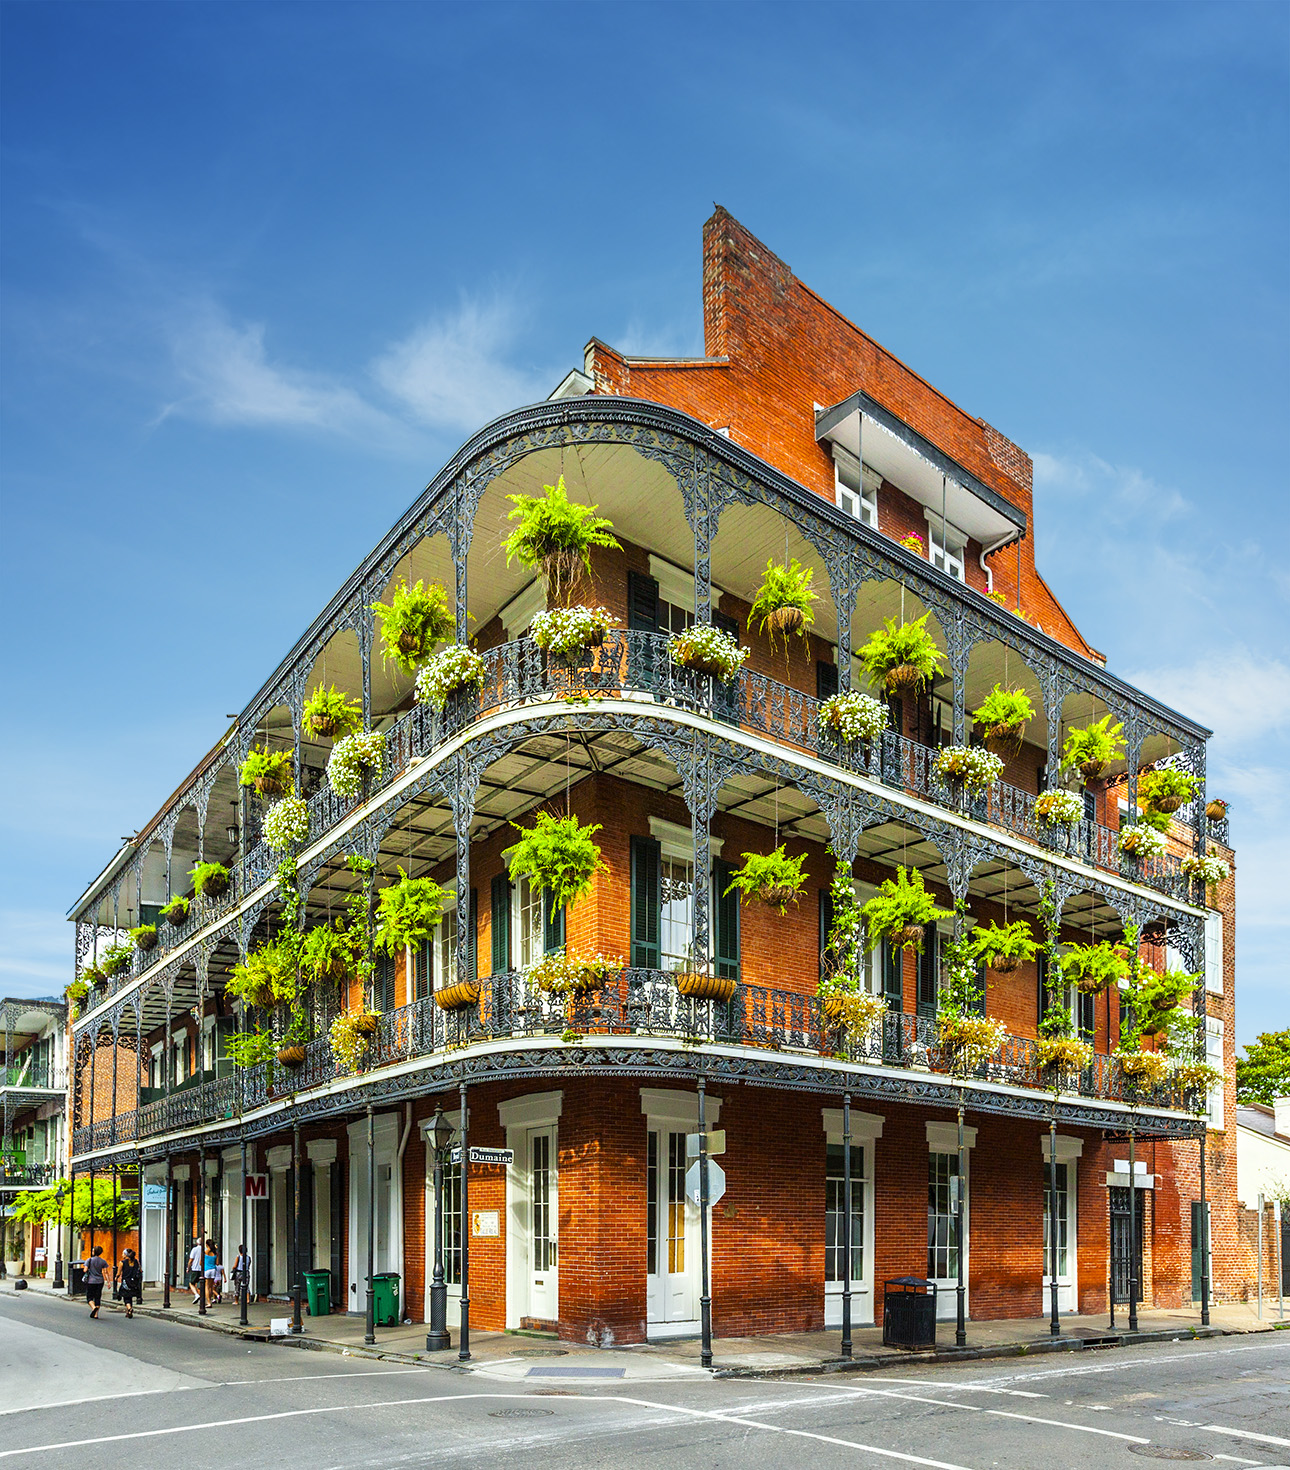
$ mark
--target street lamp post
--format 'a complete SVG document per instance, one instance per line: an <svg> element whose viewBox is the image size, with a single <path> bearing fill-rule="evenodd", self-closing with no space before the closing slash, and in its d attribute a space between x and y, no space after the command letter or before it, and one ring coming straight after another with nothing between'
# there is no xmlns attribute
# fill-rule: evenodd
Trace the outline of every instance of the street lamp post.
<svg viewBox="0 0 1290 1470"><path fill-rule="evenodd" d="M63 1231L63 1202L66 1188L64 1182L60 1180L56 1194L58 1208L55 1245L56 1249L54 1275L52 1286L54 1290L65 1290L65 1283L63 1275L64 1264L62 1251Z"/></svg>
<svg viewBox="0 0 1290 1470"><path fill-rule="evenodd" d="M426 1335L426 1351L442 1351L451 1347L451 1337L447 1325L447 1290L443 1257L444 1233L443 1189L444 1183L444 1156L456 1131L443 1113L441 1107L437 1106L434 1116L426 1131L426 1137L433 1151L434 1165L434 1249L432 1283L430 1290L430 1329Z"/></svg>

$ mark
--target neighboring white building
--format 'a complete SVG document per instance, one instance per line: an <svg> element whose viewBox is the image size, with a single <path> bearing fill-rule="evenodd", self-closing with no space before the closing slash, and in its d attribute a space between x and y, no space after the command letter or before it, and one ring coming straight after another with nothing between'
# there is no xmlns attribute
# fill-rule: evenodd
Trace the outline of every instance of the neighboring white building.
<svg viewBox="0 0 1290 1470"><path fill-rule="evenodd" d="M1262 1104L1241 1105L1237 1110L1237 1192L1239 1201L1245 1208L1256 1209L1260 1193L1267 1202L1275 1199L1290 1200L1290 1096L1275 1099L1272 1108Z"/></svg>

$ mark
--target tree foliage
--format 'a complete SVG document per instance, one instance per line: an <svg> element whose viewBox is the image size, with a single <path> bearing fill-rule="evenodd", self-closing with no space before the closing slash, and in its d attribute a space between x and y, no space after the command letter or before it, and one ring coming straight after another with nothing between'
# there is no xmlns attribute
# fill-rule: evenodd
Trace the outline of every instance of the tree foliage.
<svg viewBox="0 0 1290 1470"><path fill-rule="evenodd" d="M1245 1055L1236 1059L1237 1102L1245 1104L1260 1103L1271 1106L1275 1097L1290 1095L1290 1029L1259 1034L1255 1042L1245 1047Z"/></svg>

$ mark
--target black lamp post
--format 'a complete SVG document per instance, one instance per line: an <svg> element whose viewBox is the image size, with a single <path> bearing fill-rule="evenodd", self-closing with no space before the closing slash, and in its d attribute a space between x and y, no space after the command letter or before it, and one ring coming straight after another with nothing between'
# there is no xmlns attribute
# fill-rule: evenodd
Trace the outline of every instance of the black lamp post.
<svg viewBox="0 0 1290 1470"><path fill-rule="evenodd" d="M66 1190L65 1183L60 1180L56 1193L57 1204L58 1208L56 1230L54 1278L52 1284L52 1290L65 1290L65 1283L63 1274L64 1264L62 1251L63 1209L63 1201Z"/></svg>
<svg viewBox="0 0 1290 1470"><path fill-rule="evenodd" d="M432 1284L430 1290L430 1328L426 1336L426 1351L442 1351L451 1347L451 1337L446 1325L447 1309L447 1292L443 1255L443 1172L444 1156L455 1134L455 1130L438 1105L425 1136L433 1151L434 1163L434 1250Z"/></svg>

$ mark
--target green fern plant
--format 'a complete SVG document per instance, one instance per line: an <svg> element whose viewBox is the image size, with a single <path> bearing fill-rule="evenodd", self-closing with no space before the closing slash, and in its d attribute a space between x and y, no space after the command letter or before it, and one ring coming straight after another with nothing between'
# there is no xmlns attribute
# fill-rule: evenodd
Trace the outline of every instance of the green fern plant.
<svg viewBox="0 0 1290 1470"><path fill-rule="evenodd" d="M931 894L926 892L921 870L907 869L902 865L897 870L895 878L886 880L881 884L876 895L862 907L866 930L866 951L873 951L884 938L896 947L922 951L925 927L933 922L954 917L952 911L940 908Z"/></svg>
<svg viewBox="0 0 1290 1470"><path fill-rule="evenodd" d="M725 890L726 895L737 889L745 898L755 898L784 914L790 902L796 903L808 876L803 872L804 856L789 858L782 844L768 854L743 853L743 865L733 873L732 880Z"/></svg>
<svg viewBox="0 0 1290 1470"><path fill-rule="evenodd" d="M1018 968L1021 963L1033 961L1040 947L1028 922L1021 920L1002 926L992 922L988 925L976 927L967 941L970 955L974 962L983 963L998 973L1008 973Z"/></svg>
<svg viewBox="0 0 1290 1470"><path fill-rule="evenodd" d="M300 947L300 964L302 975L310 983L340 982L355 971L362 938L346 928L338 918L333 924L324 924L311 929L303 936Z"/></svg>
<svg viewBox="0 0 1290 1470"><path fill-rule="evenodd" d="M622 549L612 533L612 522L595 514L598 507L570 502L562 475L555 486L545 486L543 496L511 495L507 497L514 505L507 518L519 522L504 543L508 566L513 559L545 578L551 602L563 603L580 568L589 574L591 547Z"/></svg>
<svg viewBox="0 0 1290 1470"><path fill-rule="evenodd" d="M258 1029L229 1036L225 1043L225 1051L236 1067L244 1070L271 1061L276 1053L277 1043L271 1031Z"/></svg>
<svg viewBox="0 0 1290 1470"><path fill-rule="evenodd" d="M455 626L444 587L435 584L426 586L420 578L411 587L403 577L395 586L388 604L377 602L371 608L379 623L384 662L393 662L406 676L413 677L437 644L450 636Z"/></svg>
<svg viewBox="0 0 1290 1470"><path fill-rule="evenodd" d="M1130 964L1120 949L1105 941L1092 944L1076 944L1069 946L1061 961L1061 971L1065 979L1083 993L1097 994L1128 978L1130 973Z"/></svg>
<svg viewBox="0 0 1290 1470"><path fill-rule="evenodd" d="M279 1004L290 1004L298 1001L300 990L298 971L298 947L288 936L264 944L249 954L245 962L234 966L225 988L226 995L263 1009Z"/></svg>
<svg viewBox="0 0 1290 1470"><path fill-rule="evenodd" d="M532 887L549 895L552 906L557 909L582 898L590 891L594 878L604 867L601 851L592 838L601 829L600 824L581 826L574 815L558 818L546 812L538 812L533 827L526 829L513 823L515 830L521 833L521 840L503 853L509 861L512 877L527 877Z"/></svg>
<svg viewBox="0 0 1290 1470"><path fill-rule="evenodd" d="M388 955L394 955L408 947L416 949L433 937L443 912L446 897L445 890L428 877L410 879L400 866L400 880L381 889L378 896L377 927L374 939L375 947Z"/></svg>
<svg viewBox="0 0 1290 1470"><path fill-rule="evenodd" d="M320 685L308 698L303 709L303 724L309 733L319 738L341 738L362 729L362 705L360 700L351 698L333 684L328 689Z"/></svg>
<svg viewBox="0 0 1290 1470"><path fill-rule="evenodd" d="M189 876L197 894L210 898L218 898L227 892L230 882L229 870L222 864L215 862L199 862L190 871Z"/></svg>
<svg viewBox="0 0 1290 1470"><path fill-rule="evenodd" d="M803 566L793 557L786 566L769 559L761 585L749 612L749 625L756 624L759 632L768 635L773 649L779 639L787 656L790 636L799 635L809 645L810 630L814 624L813 604L819 600L812 588L813 568Z"/></svg>
<svg viewBox="0 0 1290 1470"><path fill-rule="evenodd" d="M1198 778L1189 772L1166 767L1144 772L1138 778L1138 796L1146 812L1168 815L1192 799L1199 784Z"/></svg>
<svg viewBox="0 0 1290 1470"><path fill-rule="evenodd" d="M1073 728L1068 731L1062 754L1062 763L1065 768L1079 768L1087 779L1095 779L1102 774L1106 766L1123 753L1126 745L1122 737L1123 726L1109 714L1102 719L1082 728Z"/></svg>
<svg viewBox="0 0 1290 1470"><path fill-rule="evenodd" d="M252 748L239 769L239 782L241 786L254 788L258 795L269 797L282 796L293 787L293 754L291 750L270 751L267 746L263 748Z"/></svg>
<svg viewBox="0 0 1290 1470"><path fill-rule="evenodd" d="M874 630L857 654L871 684L885 687L890 694L924 688L940 671L945 657L926 628L928 613L915 620L897 625L894 617L887 618L883 629Z"/></svg>

